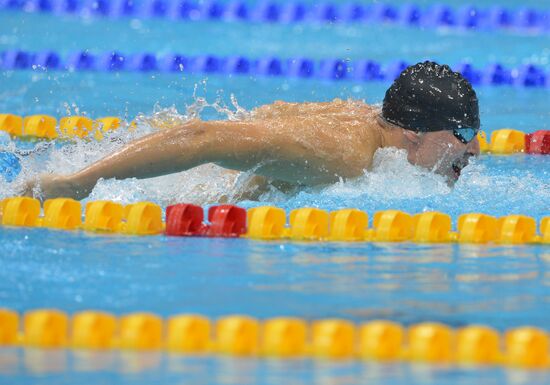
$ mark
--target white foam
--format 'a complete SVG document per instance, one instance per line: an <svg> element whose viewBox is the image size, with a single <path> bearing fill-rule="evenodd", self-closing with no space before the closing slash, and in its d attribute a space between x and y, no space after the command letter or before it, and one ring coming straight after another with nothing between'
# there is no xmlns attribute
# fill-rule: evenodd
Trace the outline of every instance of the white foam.
<svg viewBox="0 0 550 385"><path fill-rule="evenodd" d="M250 113L238 105L236 99L232 97L233 110L219 101L208 103L205 98L195 97L195 103L186 107L184 112L180 113L175 106L164 108L156 105L151 115L141 114L135 118L135 128L122 127L115 131L107 133L102 141L75 139L68 142L37 142L33 144L27 144L28 150L17 150L13 141L0 136L0 148L19 154L23 170L13 183L7 183L0 177L0 198L18 195L24 182L34 178L39 175L48 173L66 175L78 171L136 139L160 129L164 129L181 124L191 119L199 118L202 111L206 108L212 108L227 119L234 120L246 119ZM231 200L232 192L240 190L236 183L245 183L240 173L230 172L215 165L208 164L184 172L156 178L140 180L134 178L125 180L100 180L87 200L107 199L127 203L142 200L151 200L164 205L179 201L201 204L213 203L221 199ZM69 114L72 109L67 105Z"/></svg>
<svg viewBox="0 0 550 385"><path fill-rule="evenodd" d="M450 193L451 188L446 183L444 178L425 169L413 165L408 162L406 151L393 148L382 148L375 153L372 171L366 171L363 176L346 182L341 181L324 189L320 193L352 197L366 194L387 199L404 199Z"/></svg>

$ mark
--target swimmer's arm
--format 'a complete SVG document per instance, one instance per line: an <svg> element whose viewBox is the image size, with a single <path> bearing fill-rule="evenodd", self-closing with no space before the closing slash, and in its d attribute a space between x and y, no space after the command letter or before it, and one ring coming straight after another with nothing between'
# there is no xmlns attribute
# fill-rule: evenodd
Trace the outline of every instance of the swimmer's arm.
<svg viewBox="0 0 550 385"><path fill-rule="evenodd" d="M119 179L134 178L140 179L154 177L187 170L199 165L213 162L222 163L226 168L229 164L242 171L254 166L268 151L268 142L257 124L252 122L209 121L193 120L181 126L157 132L134 141L125 147L78 172L68 176L45 176L40 182L42 193L45 199L57 196L71 197L81 199L87 196L100 178L115 178Z"/></svg>

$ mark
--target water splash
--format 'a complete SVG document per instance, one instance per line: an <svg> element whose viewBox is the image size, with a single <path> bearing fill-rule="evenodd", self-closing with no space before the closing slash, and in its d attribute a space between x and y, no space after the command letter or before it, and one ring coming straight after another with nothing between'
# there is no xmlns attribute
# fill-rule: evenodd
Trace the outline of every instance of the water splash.
<svg viewBox="0 0 550 385"><path fill-rule="evenodd" d="M230 95L231 107L226 105L221 96L216 99L213 103L209 103L205 97L197 95L198 85L195 85L193 96L193 103L185 106L185 110L182 114L174 105L168 108L161 107L158 103L154 106L153 111L150 115L142 113L138 114L135 120L138 125L144 125L158 129L165 129L175 127L194 119L200 119L203 111L208 108L214 109L221 118L231 121L236 121L249 119L252 115L252 113L240 106L236 98L233 94Z"/></svg>
<svg viewBox="0 0 550 385"><path fill-rule="evenodd" d="M460 178L453 188L449 187L443 177L407 163L405 151L389 148L376 151L373 170L354 180L343 181L321 188L303 190L276 203L288 209L299 207L319 207L333 210L341 208L355 207L371 213L386 209L395 209L413 213L432 211L440 211L450 214L455 222L459 215L468 212L480 212L498 216L513 214L523 214L532 216L538 219L549 215L548 206L550 199L550 158L523 155L502 157L486 156L471 160L470 164L464 168ZM247 202L252 207L258 203Z"/></svg>
<svg viewBox="0 0 550 385"><path fill-rule="evenodd" d="M177 126L190 120L200 118L203 111L207 108L212 108L226 120L242 120L250 117L250 112L239 106L235 97L231 95L232 107L227 106L219 99L210 104L204 97L195 96L193 104L186 106L181 114L175 106L164 108L155 104L152 114L138 114L133 124L125 123L118 130L105 133L102 142L77 138L63 141L14 142L6 134L0 137L0 151L8 151L16 154L20 159L23 170L12 184L0 177L0 199L20 194L23 184L39 175L48 173L65 175L73 173L118 150L131 141L156 131ZM100 180L87 200L96 199L108 199L125 203L134 202L138 200L151 200L164 205L183 200L194 203L201 204L223 200L231 200L239 190L239 185L245 184L247 174L229 171L215 165L207 164L185 172L146 180L131 179L123 180ZM68 116L80 112L77 106L65 104Z"/></svg>
<svg viewBox="0 0 550 385"><path fill-rule="evenodd" d="M347 207L356 207L371 213L384 209L399 209L410 212L436 210L449 213L455 218L461 213L479 211L498 216L513 213L525 213L539 218L548 214L547 204L550 200L550 177L547 157L533 157L522 155L507 157L481 157L462 170L462 176L453 188L449 187L443 177L408 163L405 150L387 148L376 151L372 169L356 179L344 180L326 186L295 189L283 192L271 184L255 201L243 200L243 193L254 186L254 174L226 170L213 164L208 164L183 172L151 179L99 180L91 194L85 201L104 199L127 203L143 200L153 201L164 206L178 202L187 202L204 205L216 203L238 203L246 207L275 204L288 210L306 206L319 207L330 210ZM129 142L160 129L172 127L200 117L205 109L212 108L225 119L234 120L249 119L257 111L246 111L233 96L229 107L218 100L211 104L203 97L195 97L195 101L181 112L174 106L167 108L156 106L151 114L140 114L135 120L136 124L107 134L101 142L78 139L66 142L15 143L4 136L0 137L0 149L18 154L23 170L14 183L8 183L0 177L0 198L17 195L24 181L44 173L70 174L119 149Z"/></svg>

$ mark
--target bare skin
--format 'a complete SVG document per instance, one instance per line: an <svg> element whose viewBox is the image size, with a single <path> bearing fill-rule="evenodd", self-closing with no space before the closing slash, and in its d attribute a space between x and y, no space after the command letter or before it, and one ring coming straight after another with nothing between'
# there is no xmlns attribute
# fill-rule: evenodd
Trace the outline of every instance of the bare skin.
<svg viewBox="0 0 550 385"><path fill-rule="evenodd" d="M253 111L251 118L243 121L208 121L192 120L178 127L159 131L134 141L122 149L71 175L46 175L27 184L25 193L30 196L36 186L40 186L42 198L66 197L81 199L87 196L100 178L149 178L187 170L205 163L214 163L230 170L253 171L255 175L274 181L280 185L321 185L359 176L371 167L374 154L378 148L395 147L407 150L409 162L434 170L452 180L459 178L452 166L463 168L470 156L479 154L479 145L476 139L465 146L448 131L418 134L387 123L381 119L379 109L359 101L343 101L338 99L326 103L292 103L278 102L260 107Z"/></svg>

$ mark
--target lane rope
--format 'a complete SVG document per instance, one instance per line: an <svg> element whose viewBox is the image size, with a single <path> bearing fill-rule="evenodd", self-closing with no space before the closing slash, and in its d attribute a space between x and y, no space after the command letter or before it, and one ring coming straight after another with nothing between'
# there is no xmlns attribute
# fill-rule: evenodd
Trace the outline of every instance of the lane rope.
<svg viewBox="0 0 550 385"><path fill-rule="evenodd" d="M213 74L228 76L236 75L320 79L336 81L349 80L362 82L383 81L393 81L410 63L400 60L385 64L369 59L352 61L344 59L334 58L319 60L307 58L283 58L275 57L251 58L243 56L222 57L215 55L188 56L180 54L137 53L128 55L118 51L111 51L96 54L85 50L72 53L66 56L54 51L35 52L22 50L0 50L0 70L69 71L88 71L164 73ZM541 87L546 88L550 87L550 72L541 66L526 64L516 68L510 68L499 63L494 63L480 69L467 62L461 62L453 66L454 70L459 72L474 85L485 85L498 86L505 85L530 88Z"/></svg>
<svg viewBox="0 0 550 385"><path fill-rule="evenodd" d="M206 216L201 206L182 203L168 206L164 211L157 203L142 202L126 205L110 201L91 201L86 204L83 217L82 204L78 201L67 198L46 199L42 208L39 200L28 197L13 197L0 200L0 223L4 226L29 227L41 227L63 230L82 230L92 232L134 235L155 235L164 234L168 236L231 238L242 237L259 240L321 241L330 242L395 242L489 244L550 244L550 216L542 218L538 227L535 218L524 215L509 215L498 218L483 213L468 213L458 216L456 232L452 228L452 220L449 215L439 212L425 212L413 215L397 210L378 211L374 214L371 229L368 214L361 210L350 208L330 212L317 208L307 207L292 210L287 217L285 210L271 205L247 209L234 205L219 205L210 207Z"/></svg>
<svg viewBox="0 0 550 385"><path fill-rule="evenodd" d="M550 368L550 338L547 331L536 327L526 326L511 329L502 334L492 328L481 325L471 325L457 329L438 322L424 322L407 327L395 322L383 320L370 321L358 325L347 320L335 318L310 321L305 319L292 317L279 317L262 320L244 315L230 315L214 320L195 314L182 314L173 316L165 320L157 315L146 312L133 313L118 317L109 313L97 311L83 311L71 315L57 309L37 309L26 312L21 322L18 313L7 309L0 309L0 347L19 346L30 348L61 348L102 351L116 350L151 351L164 351L176 354L216 354L243 357L282 358L307 358L337 360L408 361L438 364L503 365L546 370Z"/></svg>
<svg viewBox="0 0 550 385"><path fill-rule="evenodd" d="M550 11L525 7L515 10L496 5L491 7L481 8L474 5L464 5L457 8L443 4L437 4L427 7L411 4L396 5L380 3L366 5L358 3L339 4L324 2L311 6L296 2L261 1L253 5L243 1L182 1L156 0L136 1L130 0L95 0L91 1L73 0L0 0L0 9L60 15L72 15L86 18L95 17L114 19L121 18L152 18L176 21L206 21L279 23L286 24L293 23L390 24L421 28L437 28L471 30L495 30L539 35L550 33Z"/></svg>

